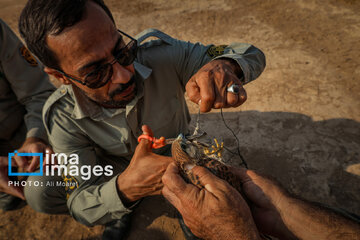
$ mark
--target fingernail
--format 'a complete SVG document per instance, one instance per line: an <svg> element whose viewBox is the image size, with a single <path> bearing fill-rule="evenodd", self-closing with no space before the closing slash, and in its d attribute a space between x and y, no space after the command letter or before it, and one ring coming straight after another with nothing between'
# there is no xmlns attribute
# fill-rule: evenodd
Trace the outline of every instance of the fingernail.
<svg viewBox="0 0 360 240"><path fill-rule="evenodd" d="M185 164L184 168L188 170L191 170L197 165L193 164Z"/></svg>

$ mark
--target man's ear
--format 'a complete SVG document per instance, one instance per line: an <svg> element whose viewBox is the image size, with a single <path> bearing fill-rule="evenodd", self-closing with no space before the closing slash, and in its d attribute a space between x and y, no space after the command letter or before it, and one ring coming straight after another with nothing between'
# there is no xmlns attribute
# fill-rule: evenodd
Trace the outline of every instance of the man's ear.
<svg viewBox="0 0 360 240"><path fill-rule="evenodd" d="M45 67L44 70L46 73L54 77L58 80L63 84L67 85L71 84L71 80L70 82L65 76L54 69L53 68Z"/></svg>

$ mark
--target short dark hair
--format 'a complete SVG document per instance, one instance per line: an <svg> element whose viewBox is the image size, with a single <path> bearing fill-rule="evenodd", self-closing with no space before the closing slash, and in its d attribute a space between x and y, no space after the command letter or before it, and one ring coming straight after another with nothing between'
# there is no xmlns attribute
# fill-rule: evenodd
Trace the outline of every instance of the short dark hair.
<svg viewBox="0 0 360 240"><path fill-rule="evenodd" d="M50 50L46 42L46 38L49 34L54 35L60 34L65 28L73 26L81 20L84 14L87 2L92 1L101 7L111 19L114 23L114 19L110 11L102 0L29 0L26 5L21 14L19 24L19 30L21 35L24 39L30 51L34 53L42 63L48 67L60 70L59 62L54 52Z"/></svg>

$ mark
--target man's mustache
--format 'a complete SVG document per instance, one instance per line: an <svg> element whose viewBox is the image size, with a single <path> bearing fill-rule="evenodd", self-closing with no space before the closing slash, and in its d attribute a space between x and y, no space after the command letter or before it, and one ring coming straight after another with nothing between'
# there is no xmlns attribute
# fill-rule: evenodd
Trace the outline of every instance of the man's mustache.
<svg viewBox="0 0 360 240"><path fill-rule="evenodd" d="M124 84L121 84L113 91L108 95L112 98L116 95L122 93L124 91L134 83L135 83L135 76L133 75L131 79L129 80L130 81Z"/></svg>

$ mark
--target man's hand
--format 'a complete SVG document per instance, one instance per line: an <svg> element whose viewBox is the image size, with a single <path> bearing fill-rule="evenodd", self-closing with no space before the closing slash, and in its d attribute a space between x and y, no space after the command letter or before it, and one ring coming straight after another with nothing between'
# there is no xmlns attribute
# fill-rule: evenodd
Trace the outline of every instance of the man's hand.
<svg viewBox="0 0 360 240"><path fill-rule="evenodd" d="M129 203L140 199L146 196L161 194L161 191L163 184L161 179L168 165L173 162L172 158L159 155L151 152L151 142L143 138L136 149L133 157L129 165L123 173L118 177L117 181L118 189L120 193L120 196L125 203ZM151 129L145 125L142 128L144 134L151 136L153 136Z"/></svg>
<svg viewBox="0 0 360 240"><path fill-rule="evenodd" d="M259 175L253 171L242 168L231 168L232 171L242 183L242 189L251 204L250 207L256 224L260 232L284 239L296 239L296 238L285 225L279 213L279 209L283 210L287 207L285 202L288 197L288 195L285 190L280 187L276 182L265 177Z"/></svg>
<svg viewBox="0 0 360 240"><path fill-rule="evenodd" d="M260 239L259 235L254 222L252 218L250 210L245 201L239 193L225 181L218 178L204 168L197 166L192 169L194 175L198 177L204 188L200 189L194 185L185 183L179 174L175 164L170 164L163 177L164 187L162 193L179 211L183 217L185 223L196 236L205 239L221 239L225 240L232 239Z"/></svg>
<svg viewBox="0 0 360 240"><path fill-rule="evenodd" d="M200 102L200 112L208 112L213 108L218 109L220 108L237 107L244 103L247 97L246 93L238 76L242 76L242 72L239 66L231 60L227 59L218 59L210 62L205 65L194 75L191 78L186 85L186 91L190 100L197 104ZM239 85L240 91L238 94L227 92L227 88L234 84Z"/></svg>
<svg viewBox="0 0 360 240"><path fill-rule="evenodd" d="M51 148L51 147L47 145L44 141L38 138L30 137L31 138L27 138L20 149L18 149L18 153L46 153L47 150L51 155L53 152ZM38 168L40 159L38 156L30 157L19 156L15 154L14 158L16 163L18 167L22 168L29 172L33 172L34 171ZM44 160L43 165L45 165L45 161Z"/></svg>
<svg viewBox="0 0 360 240"><path fill-rule="evenodd" d="M11 195L18 197L24 200L26 200L25 199L22 187L18 186L19 187L16 187L12 185L9 186L8 169L8 158L6 157L0 156L0 192L4 192Z"/></svg>
<svg viewBox="0 0 360 240"><path fill-rule="evenodd" d="M274 236L280 239L357 239L360 234L360 227L359 223L350 220L326 208L322 208L312 203L292 197L274 181L269 179L249 170L232 168L233 173L240 179L242 183L243 191L251 203L251 210L255 221L260 231L267 234Z"/></svg>

